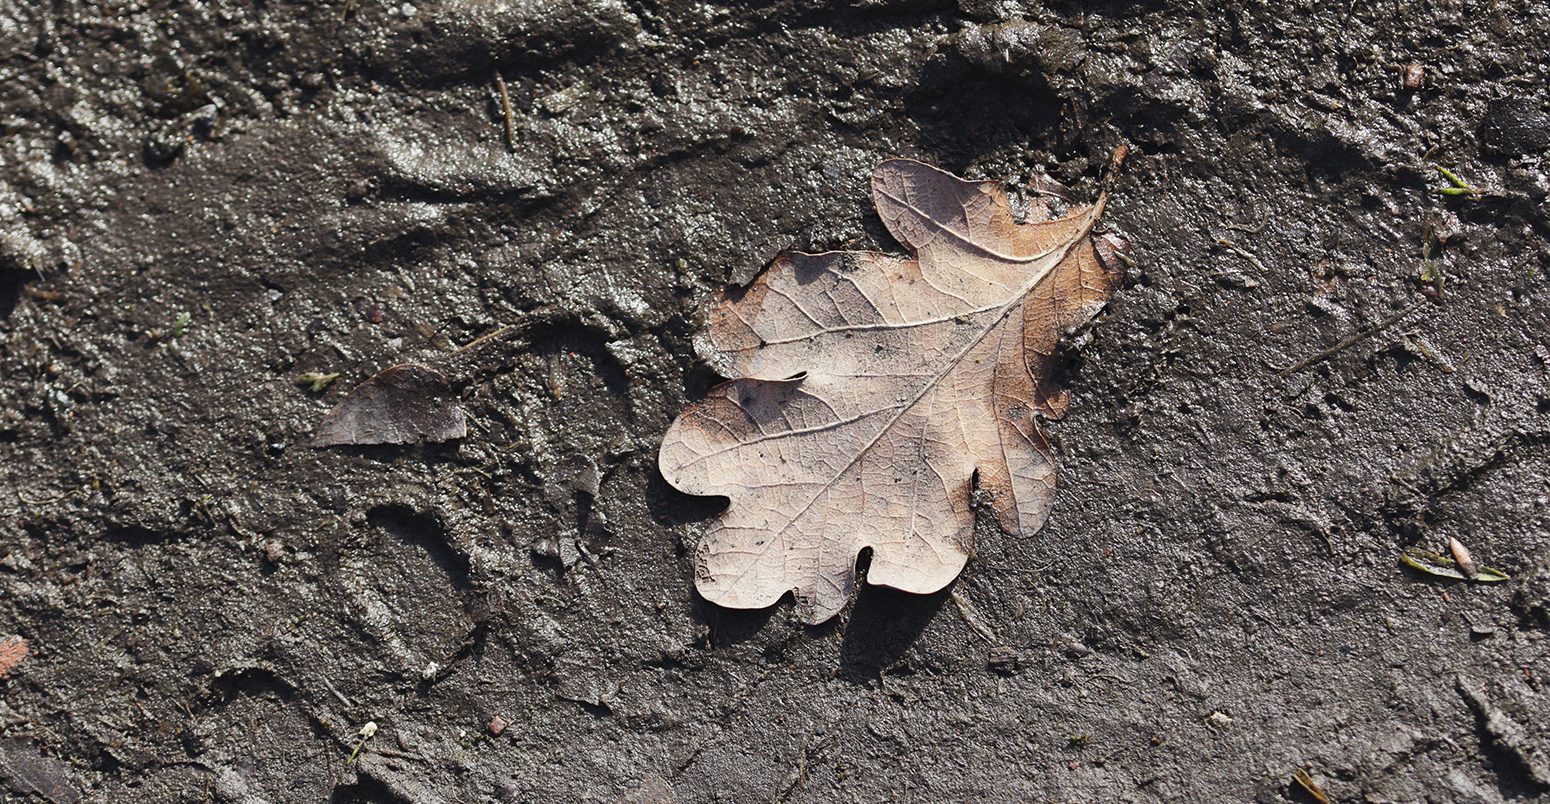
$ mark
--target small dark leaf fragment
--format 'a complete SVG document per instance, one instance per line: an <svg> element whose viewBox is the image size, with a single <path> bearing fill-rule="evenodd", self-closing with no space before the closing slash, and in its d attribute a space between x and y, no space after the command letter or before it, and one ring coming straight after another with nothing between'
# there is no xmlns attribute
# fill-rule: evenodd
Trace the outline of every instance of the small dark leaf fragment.
<svg viewBox="0 0 1550 804"><path fill-rule="evenodd" d="M406 444L418 441L441 442L465 437L467 430L466 417L444 375L430 368L416 364L404 364L383 370L357 387L322 420L312 441L314 447L379 444Z"/></svg>
<svg viewBox="0 0 1550 804"><path fill-rule="evenodd" d="M70 766L67 762L47 756L37 748L24 741L14 739L0 742L0 778L9 777L11 789L20 795L34 794L54 804L74 804L81 800L81 794L69 778Z"/></svg>

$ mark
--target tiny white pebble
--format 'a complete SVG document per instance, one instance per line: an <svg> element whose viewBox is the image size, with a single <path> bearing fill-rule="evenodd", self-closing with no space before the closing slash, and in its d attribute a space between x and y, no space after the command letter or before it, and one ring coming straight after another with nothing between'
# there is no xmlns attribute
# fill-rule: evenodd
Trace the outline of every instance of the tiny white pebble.
<svg viewBox="0 0 1550 804"><path fill-rule="evenodd" d="M363 725L357 734L363 739L369 739L374 736L378 728L377 724L373 721L369 721Z"/></svg>

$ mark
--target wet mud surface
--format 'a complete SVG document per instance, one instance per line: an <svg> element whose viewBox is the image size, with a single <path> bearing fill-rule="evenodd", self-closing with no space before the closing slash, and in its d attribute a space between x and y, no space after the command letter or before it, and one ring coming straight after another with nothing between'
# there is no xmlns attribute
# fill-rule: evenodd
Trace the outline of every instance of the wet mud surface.
<svg viewBox="0 0 1550 804"><path fill-rule="evenodd" d="M0 791L15 801L743 801L1310 800L1292 779L1301 768L1336 801L1537 800L1550 795L1550 221L1550 96L1545 3L1256 3L778 2L748 6L627 0L297 3L0 1L0 637L23 636L32 650L0 683ZM866 177L882 158L912 156L1028 194L1044 174L1090 196L1109 151L1122 142L1135 150L1106 220L1136 251L1126 285L1066 359L1072 413L1049 426L1063 477L1052 520L1033 538L1008 538L981 516L978 554L951 590L924 598L869 587L831 624L802 627L788 603L760 613L720 610L693 597L688 550L718 506L671 490L653 466L658 439L682 404L714 383L690 346L708 296L786 249L896 248L869 208ZM347 391L380 369L410 360L437 366L468 410L468 437L446 445L311 449L313 427ZM1449 535L1513 579L1500 585L1445 583L1399 566L1403 547L1439 549ZM298 375L339 373L316 393ZM1325 359L1280 372L1378 327Z"/></svg>

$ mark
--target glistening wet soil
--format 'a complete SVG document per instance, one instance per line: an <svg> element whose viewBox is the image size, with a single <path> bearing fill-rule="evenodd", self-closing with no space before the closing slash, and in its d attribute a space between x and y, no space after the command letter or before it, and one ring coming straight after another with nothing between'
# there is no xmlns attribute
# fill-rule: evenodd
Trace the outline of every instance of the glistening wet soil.
<svg viewBox="0 0 1550 804"><path fill-rule="evenodd" d="M1292 777L1301 768L1336 801L1528 801L1550 795L1550 217L1549 5L1543 2L1318 3L877 1L727 4L639 0L380 2L0 2L0 637L24 636L32 651L0 683L0 786L9 801L149 802L782 801L1310 800ZM787 603L762 613L718 609L694 598L688 552L718 504L677 494L656 474L656 444L677 410L715 381L691 349L707 298L726 283L746 281L781 249L896 249L869 208L867 176L882 158L912 156L1028 194L1045 174L1090 197L1110 150L1123 142L1134 152L1106 220L1136 251L1125 287L1065 358L1072 413L1049 427L1063 475L1052 521L1034 538L1010 538L982 516L978 555L951 590L924 598L869 587L831 624L802 627ZM441 367L469 414L469 436L445 445L311 449L313 427L352 386L405 360ZM1495 585L1442 582L1399 566L1403 547L1441 548L1449 535L1513 580ZM317 393L296 377L339 373Z"/></svg>

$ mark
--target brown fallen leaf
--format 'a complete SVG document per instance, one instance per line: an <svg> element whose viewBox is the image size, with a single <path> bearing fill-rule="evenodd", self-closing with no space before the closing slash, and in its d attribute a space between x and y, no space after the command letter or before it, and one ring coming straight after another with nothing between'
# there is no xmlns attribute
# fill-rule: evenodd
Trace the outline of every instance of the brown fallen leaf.
<svg viewBox="0 0 1550 804"><path fill-rule="evenodd" d="M746 289L730 289L713 307L696 347L715 370L731 379L686 408L665 434L658 465L668 482L689 494L727 496L732 502L698 544L695 560L696 587L708 601L734 608L762 608L793 590L802 620L821 623L842 609L853 587L858 553L872 549L868 582L917 593L935 593L955 578L973 552L971 494L976 482L1004 530L1029 536L1044 524L1053 498L1056 471L1051 451L1033 417L1059 418L1070 402L1052 380L1057 341L1099 312L1121 280L1105 263L1118 252L1114 241L1092 235L1107 196L1060 219L1017 223L999 184L964 180L918 161L895 159L880 164L871 178L874 203L889 232L916 254L914 259L866 251L782 255Z"/></svg>
<svg viewBox="0 0 1550 804"><path fill-rule="evenodd" d="M385 369L358 386L321 421L312 441L314 447L345 445L403 444L421 441L440 442L465 437L467 430L466 417L444 375L433 369L417 364L404 364Z"/></svg>

